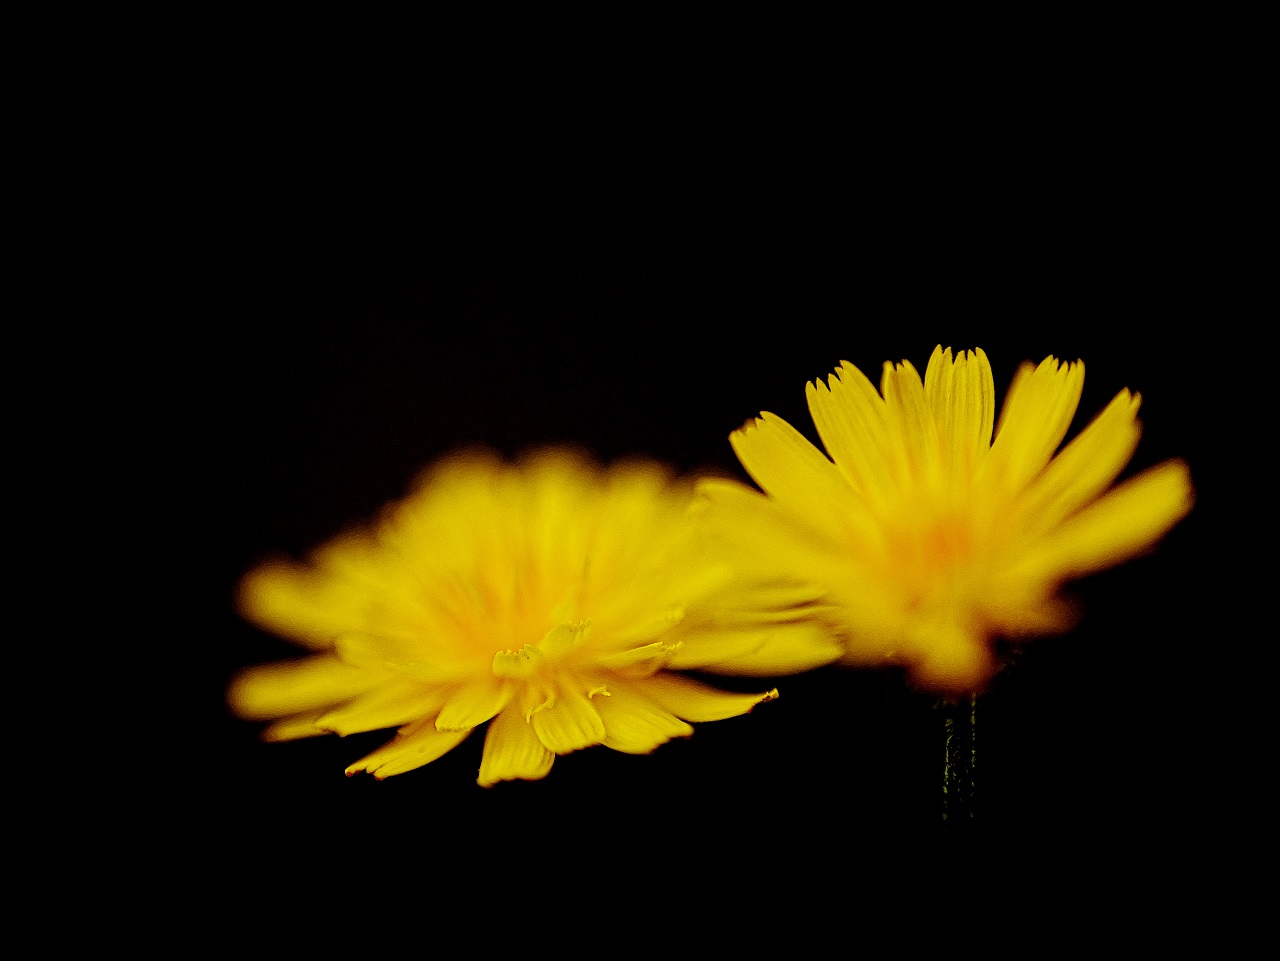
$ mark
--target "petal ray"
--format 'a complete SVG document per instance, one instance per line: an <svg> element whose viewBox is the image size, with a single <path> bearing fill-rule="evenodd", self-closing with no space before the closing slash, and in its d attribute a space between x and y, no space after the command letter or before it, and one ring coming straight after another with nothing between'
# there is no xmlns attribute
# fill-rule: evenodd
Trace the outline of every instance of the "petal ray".
<svg viewBox="0 0 1280 961"><path fill-rule="evenodd" d="M926 372L925 391L936 423L945 459L960 476L966 475L985 458L991 444L995 404L993 375L987 356L981 349L960 352L952 359L950 347L943 351L939 345L930 360Z"/></svg>
<svg viewBox="0 0 1280 961"><path fill-rule="evenodd" d="M806 394L811 414L820 437L841 472L856 492L875 504L893 489L886 458L890 440L885 401L862 372L847 361L824 384L820 381L807 385Z"/></svg>
<svg viewBox="0 0 1280 961"><path fill-rule="evenodd" d="M486 788L501 781L518 779L537 780L547 776L556 756L544 746L528 721L517 710L509 709L503 711L493 718L487 731L477 783Z"/></svg>
<svg viewBox="0 0 1280 961"><path fill-rule="evenodd" d="M436 719L437 730L465 730L473 728L491 719L506 707L512 701L513 693L511 684L490 675L455 690L443 705Z"/></svg>
<svg viewBox="0 0 1280 961"><path fill-rule="evenodd" d="M687 737L693 734L693 727L644 695L641 688L615 680L608 683L608 695L596 697L597 709L606 727L607 733L604 743L607 747L624 753L646 754L675 737Z"/></svg>
<svg viewBox="0 0 1280 961"><path fill-rule="evenodd" d="M347 665L334 655L324 654L296 660L264 664L244 670L233 679L228 692L228 704L239 717L251 720L264 720L329 707L357 696L380 684L385 678L384 673Z"/></svg>
<svg viewBox="0 0 1280 961"><path fill-rule="evenodd" d="M1096 502L1065 521L1026 555L1010 574L1055 581L1078 576L1117 564L1147 550L1192 508L1194 497L1188 469L1183 461L1173 460L1152 468L1118 486Z"/></svg>
<svg viewBox="0 0 1280 961"><path fill-rule="evenodd" d="M686 721L697 723L721 720L750 712L756 705L778 698L777 688L760 694L742 694L722 691L682 676L664 672L645 679L641 687L644 695L674 715Z"/></svg>
<svg viewBox="0 0 1280 961"><path fill-rule="evenodd" d="M744 467L761 488L790 507L821 511L830 500L830 492L843 484L836 467L790 424L773 414L764 411L760 417L748 423L731 435L730 441Z"/></svg>
<svg viewBox="0 0 1280 961"><path fill-rule="evenodd" d="M584 694L562 685L554 704L544 709L535 711L531 717L532 726L539 739L546 748L556 754L565 754L601 743L606 735L605 724L589 699Z"/></svg>
<svg viewBox="0 0 1280 961"><path fill-rule="evenodd" d="M1013 490L1021 489L1047 464L1067 432L1079 402L1084 380L1084 365L1078 361L1061 365L1056 358L1048 357L1037 366L1023 364L1015 375L997 425L990 460L997 477Z"/></svg>
<svg viewBox="0 0 1280 961"><path fill-rule="evenodd" d="M470 734L470 730L441 732L437 730L431 718L424 718L403 728L394 739L346 768L345 773L349 776L362 771L372 774L379 780L415 769L436 760L455 747Z"/></svg>
<svg viewBox="0 0 1280 961"><path fill-rule="evenodd" d="M316 721L317 726L341 736L395 726L435 714L445 700L448 689L425 685L409 680L396 680L372 690L341 707L327 713Z"/></svg>

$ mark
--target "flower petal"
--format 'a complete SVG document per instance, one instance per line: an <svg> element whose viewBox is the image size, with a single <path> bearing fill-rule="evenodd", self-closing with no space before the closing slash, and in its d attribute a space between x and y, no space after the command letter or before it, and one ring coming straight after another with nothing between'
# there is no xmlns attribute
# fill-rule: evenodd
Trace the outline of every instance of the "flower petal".
<svg viewBox="0 0 1280 961"><path fill-rule="evenodd" d="M382 671L371 671L344 663L334 655L322 654L297 660L278 662L252 667L241 672L233 679L228 692L228 705L240 717L250 720L264 720L328 708L357 696L385 681L386 677Z"/></svg>
<svg viewBox="0 0 1280 961"><path fill-rule="evenodd" d="M771 572L779 566L776 552L783 544L788 551L800 546L806 554L815 540L834 552L830 507L817 515L797 512L787 513L780 508L778 501L735 481L708 479L698 483L698 498L692 509L701 527L700 534L705 538L715 538L724 556L731 558L735 568L758 565Z"/></svg>
<svg viewBox="0 0 1280 961"><path fill-rule="evenodd" d="M720 720L748 713L758 704L778 698L777 688L761 694L744 694L721 691L685 677L664 672L645 679L639 686L643 695L681 719L695 723Z"/></svg>
<svg viewBox="0 0 1280 961"><path fill-rule="evenodd" d="M434 761L455 747L470 734L470 730L441 732L436 729L432 718L424 718L404 727L394 739L346 768L345 773L349 776L361 771L367 772L380 779L412 770Z"/></svg>
<svg viewBox="0 0 1280 961"><path fill-rule="evenodd" d="M1084 365L1080 362L1061 364L1056 358L1048 357L1039 365L1023 364L1016 373L1001 411L988 463L993 476L1012 490L1021 489L1044 468L1067 432L1079 402L1084 380Z"/></svg>
<svg viewBox="0 0 1280 961"><path fill-rule="evenodd" d="M790 424L773 414L764 411L760 418L750 421L730 436L730 441L744 467L761 488L790 508L824 513L835 491L847 486L835 466Z"/></svg>
<svg viewBox="0 0 1280 961"><path fill-rule="evenodd" d="M322 729L332 731L341 736L400 725L428 716L434 716L446 699L449 689L400 679L387 683L322 716L315 724Z"/></svg>
<svg viewBox="0 0 1280 961"><path fill-rule="evenodd" d="M604 746L624 753L647 754L674 737L687 737L693 734L694 728L643 694L644 688L615 678L607 684L607 694L602 693L594 699L597 710L607 729Z"/></svg>
<svg viewBox="0 0 1280 961"><path fill-rule="evenodd" d="M1188 469L1184 462L1175 460L1158 465L1129 480L1066 521L1032 548L1009 573L1013 576L1053 581L1078 576L1117 564L1148 549L1191 509L1195 498Z"/></svg>
<svg viewBox="0 0 1280 961"><path fill-rule="evenodd" d="M549 750L557 754L564 754L601 743L606 735L606 726L586 695L565 685L561 685L553 704L532 713L531 724L540 741Z"/></svg>
<svg viewBox="0 0 1280 961"><path fill-rule="evenodd" d="M366 623L366 595L358 586L326 573L286 562L271 562L247 574L238 588L237 605L243 617L261 627L311 648L321 650L331 647L335 637L345 631L362 629Z"/></svg>
<svg viewBox="0 0 1280 961"><path fill-rule="evenodd" d="M909 362L904 361L897 365L885 362L882 374L882 391L885 398L890 441L888 448L890 468L900 484L919 478L931 478L938 474L940 452L937 431L919 373Z"/></svg>
<svg viewBox="0 0 1280 961"><path fill-rule="evenodd" d="M770 676L802 672L831 663L842 656L843 649L831 630L807 608L790 613L791 620L738 625L720 624L701 633L692 627L693 640L673 653L666 666L675 670L704 670L725 675Z"/></svg>
<svg viewBox="0 0 1280 961"><path fill-rule="evenodd" d="M471 729L489 720L505 708L512 698L513 692L510 684L496 677L489 676L455 690L440 710L436 720L436 728L441 731L450 730L455 731Z"/></svg>
<svg viewBox="0 0 1280 961"><path fill-rule="evenodd" d="M1067 516L1099 495L1115 478L1129 461L1138 442L1141 431L1136 416L1140 403L1140 395L1132 395L1127 389L1121 391L1101 413L1051 461L1040 476L1033 481L1020 506L1020 514L1029 533L1040 533L1050 529Z"/></svg>
<svg viewBox="0 0 1280 961"><path fill-rule="evenodd" d="M994 418L995 400L993 375L987 356L981 349L960 352L953 359L950 348L943 350L939 344L928 364L925 377L925 391L937 429L944 459L956 476L964 476L983 460L990 450Z"/></svg>
<svg viewBox="0 0 1280 961"><path fill-rule="evenodd" d="M321 711L314 711L284 718L268 726L260 735L261 739L268 742L281 742L318 736L331 733L326 729L318 727L316 721L325 713Z"/></svg>
<svg viewBox="0 0 1280 961"><path fill-rule="evenodd" d="M806 394L811 414L824 445L841 472L856 492L874 502L892 490L892 483L885 458L889 445L886 403L860 369L845 361L839 370L829 377L826 384L819 381L807 385Z"/></svg>
<svg viewBox="0 0 1280 961"><path fill-rule="evenodd" d="M488 787L501 781L517 779L535 780L543 778L550 772L555 755L542 744L532 726L517 710L509 709L501 712L491 721L486 736L481 764L477 781L481 786Z"/></svg>

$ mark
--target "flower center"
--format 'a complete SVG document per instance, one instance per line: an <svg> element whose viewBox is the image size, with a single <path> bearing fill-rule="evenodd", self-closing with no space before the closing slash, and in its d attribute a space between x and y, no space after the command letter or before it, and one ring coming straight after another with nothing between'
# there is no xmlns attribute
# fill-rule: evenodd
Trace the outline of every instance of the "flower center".
<svg viewBox="0 0 1280 961"><path fill-rule="evenodd" d="M518 650L502 650L495 653L492 663L493 673L499 677L527 681L549 672L554 673L567 656L581 645L591 625L590 619L577 624L565 623L552 628L537 644L527 644Z"/></svg>
<svg viewBox="0 0 1280 961"><path fill-rule="evenodd" d="M886 535L887 573L900 592L905 606L915 609L931 605L944 598L954 595L966 573L972 570L977 541L971 520L959 515L936 515L930 518L911 518L909 522L889 528Z"/></svg>

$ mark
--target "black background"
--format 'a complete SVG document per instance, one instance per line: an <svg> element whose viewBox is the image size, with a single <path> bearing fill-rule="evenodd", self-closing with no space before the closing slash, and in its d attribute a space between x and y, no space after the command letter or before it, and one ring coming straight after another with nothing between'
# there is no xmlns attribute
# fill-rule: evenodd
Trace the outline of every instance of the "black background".
<svg viewBox="0 0 1280 961"><path fill-rule="evenodd" d="M774 411L813 438L803 386L848 359L876 379L882 361L909 359L922 371L934 346L983 347L993 363L999 397L1022 359L1082 358L1088 375L1072 436L1123 386L1143 393L1144 438L1126 475L1174 456L1189 460L1200 502L1153 554L1071 586L1086 615L1070 635L1034 640L978 704L975 826L984 838L1027 848L1089 840L1128 850L1218 831L1220 762L1201 709L1222 679L1203 654L1215 640L1207 545L1220 492L1207 444L1217 416L1217 355L1233 341L1222 320L1229 278L1215 248L1211 184L1186 192L1187 166L1167 162L1177 131L1113 128L1076 146L1047 134L982 151L941 141L925 151L815 152L777 169L655 153L614 169L599 154L571 156L546 177L513 160L458 174L365 163L358 172L243 154L229 161L207 215L203 341L217 373L200 387L214 411L215 444L200 472L211 482L193 534L211 570L191 694L205 751L190 775L195 793L218 812L211 827L226 857L268 866L302 850L359 858L416 845L443 867L457 866L442 836L457 835L537 861L523 846L534 836L564 859L680 859L710 849L768 861L815 854L846 857L882 842L909 845L941 838L942 717L932 696L910 691L897 675L829 670L775 680L781 699L638 758L595 748L558 759L548 779L478 788L479 734L428 767L382 782L341 773L389 732L268 745L222 706L226 683L237 669L296 651L237 619L230 603L237 578L270 554L298 556L402 494L419 468L462 445L483 444L509 457L542 444L575 443L603 459L643 454L691 471L709 467L742 477L726 435L760 410Z"/></svg>

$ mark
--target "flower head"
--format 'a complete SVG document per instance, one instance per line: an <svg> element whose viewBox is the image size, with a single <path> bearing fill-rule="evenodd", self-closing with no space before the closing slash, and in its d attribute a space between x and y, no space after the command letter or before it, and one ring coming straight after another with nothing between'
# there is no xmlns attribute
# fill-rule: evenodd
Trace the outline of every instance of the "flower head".
<svg viewBox="0 0 1280 961"><path fill-rule="evenodd" d="M384 777L425 765L453 748L478 726L488 724L478 781L485 786L507 779L538 779L548 774L555 756L598 744L629 753L646 753L672 738L693 733L689 723L737 716L777 694L728 694L673 672L673 668L698 668L766 646L747 618L712 617L698 609L724 592L729 571L701 547L688 518L692 488L650 462L634 462L603 469L571 452L545 451L512 465L484 455L457 455L430 471L409 498L390 506L374 527L340 537L316 550L309 563L271 562L252 572L242 582L239 599L244 617L313 651L307 658L251 668L232 681L228 703L243 718L275 721L263 734L269 740L400 727L394 739L347 768Z"/></svg>
<svg viewBox="0 0 1280 961"><path fill-rule="evenodd" d="M766 412L730 436L742 465L767 495L715 480L702 483L708 518L722 537L736 543L740 557L754 553L761 571L786 571L791 578L819 586L826 616L841 639L844 662L855 665L901 664L920 686L951 696L985 687L997 668L993 640L1060 631L1071 625L1071 609L1058 595L1062 582L1120 562L1149 548L1191 508L1193 494L1187 467L1182 461L1168 461L1108 490L1131 457L1139 438L1139 396L1123 389L1091 423L1055 456L1077 409L1085 374L1081 362L1063 364L1052 357L1018 369L996 424L993 375L983 350L954 355L938 346L922 379L911 363L884 364L880 393L859 370L847 362L827 381L807 385L808 405L830 460L784 420Z"/></svg>

